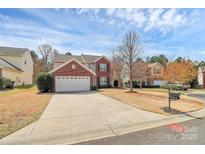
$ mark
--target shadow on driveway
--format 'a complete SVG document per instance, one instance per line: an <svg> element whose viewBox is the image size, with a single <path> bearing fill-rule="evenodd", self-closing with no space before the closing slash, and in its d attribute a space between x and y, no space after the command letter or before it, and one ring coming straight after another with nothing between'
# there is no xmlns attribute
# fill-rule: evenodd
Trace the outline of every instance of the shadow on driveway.
<svg viewBox="0 0 205 154"><path fill-rule="evenodd" d="M99 91L76 91L72 92L55 92L55 94L70 94L83 95L92 94L99 93Z"/></svg>
<svg viewBox="0 0 205 154"><path fill-rule="evenodd" d="M167 107L163 107L161 108L164 112L169 113L172 115L180 115L181 114L191 117L191 118L200 119L202 120L204 118L194 116L187 113L190 113L188 112L182 112L178 110L174 109L171 108L171 109Z"/></svg>

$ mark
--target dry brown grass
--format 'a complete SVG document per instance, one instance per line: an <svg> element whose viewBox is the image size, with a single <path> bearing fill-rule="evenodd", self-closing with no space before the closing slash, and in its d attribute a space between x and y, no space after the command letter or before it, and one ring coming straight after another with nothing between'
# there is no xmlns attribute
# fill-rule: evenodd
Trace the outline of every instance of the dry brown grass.
<svg viewBox="0 0 205 154"><path fill-rule="evenodd" d="M135 107L145 110L162 114L167 115L171 115L168 111L168 94L164 92L143 90L137 90L133 93L130 93L128 90L124 89L117 89L112 88L108 89L102 89L100 90L103 95L108 96ZM185 113L198 110L203 108L204 106L203 102L200 100L186 96L181 95L181 99L176 101L171 101L171 106L172 110L171 114L178 114L182 112Z"/></svg>
<svg viewBox="0 0 205 154"><path fill-rule="evenodd" d="M5 91L0 91L0 138L1 138L25 126L37 120L47 105L52 95L53 94L38 94L36 87L31 87L33 88L25 89L17 89Z"/></svg>

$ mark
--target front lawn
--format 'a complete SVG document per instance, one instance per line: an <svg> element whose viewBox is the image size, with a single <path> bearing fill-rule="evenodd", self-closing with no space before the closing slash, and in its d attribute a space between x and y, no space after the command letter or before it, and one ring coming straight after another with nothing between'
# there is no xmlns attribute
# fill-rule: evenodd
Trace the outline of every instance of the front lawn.
<svg viewBox="0 0 205 154"><path fill-rule="evenodd" d="M139 90L135 90L135 93L130 93L128 89L119 89L112 88L108 89L101 89L100 92L104 95L118 100L122 102L141 109L166 115L170 115L168 108L168 93L160 91L143 90L137 89ZM194 111L201 109L205 106L204 105L202 101L197 99L182 95L181 94L181 99L176 101L172 101L171 104L171 114L176 114Z"/></svg>
<svg viewBox="0 0 205 154"><path fill-rule="evenodd" d="M47 105L52 96L52 94L38 94L38 91L36 87L29 87L19 88L19 87L12 90L2 91L0 91L0 138L4 137L13 132L39 119L41 114Z"/></svg>

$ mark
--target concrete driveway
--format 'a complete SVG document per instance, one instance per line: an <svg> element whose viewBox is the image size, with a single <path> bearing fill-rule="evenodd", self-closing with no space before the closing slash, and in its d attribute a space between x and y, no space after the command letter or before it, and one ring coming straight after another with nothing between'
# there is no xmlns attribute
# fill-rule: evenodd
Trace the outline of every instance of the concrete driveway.
<svg viewBox="0 0 205 154"><path fill-rule="evenodd" d="M141 110L130 106L108 97L104 96L99 93L91 92L82 92L84 93L61 94L55 94L52 98L49 104L39 120L32 124L0 140L0 144L71 144L105 137L116 136L141 129L153 127L152 122L156 126L163 125L163 119L167 118L167 116Z"/></svg>

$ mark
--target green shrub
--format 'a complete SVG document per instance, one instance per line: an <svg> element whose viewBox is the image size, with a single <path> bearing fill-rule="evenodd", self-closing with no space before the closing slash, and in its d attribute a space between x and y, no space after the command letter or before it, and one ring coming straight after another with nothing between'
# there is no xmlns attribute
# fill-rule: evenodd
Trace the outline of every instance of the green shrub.
<svg viewBox="0 0 205 154"><path fill-rule="evenodd" d="M108 85L99 85L98 88L110 88L112 86Z"/></svg>
<svg viewBox="0 0 205 154"><path fill-rule="evenodd" d="M53 91L53 84L54 86L53 82L54 84L53 76L51 74L47 73L43 73L45 72L41 73L40 73L37 78L37 87L40 92L49 92Z"/></svg>
<svg viewBox="0 0 205 154"><path fill-rule="evenodd" d="M0 89L3 89L4 87L4 82L3 77L0 77Z"/></svg>
<svg viewBox="0 0 205 154"><path fill-rule="evenodd" d="M34 86L35 85L31 84L26 85L22 84L23 85L17 86L14 88L21 89L28 89Z"/></svg>
<svg viewBox="0 0 205 154"><path fill-rule="evenodd" d="M9 88L13 89L14 85L14 81L13 83L10 79L4 78L3 82L4 80L4 88Z"/></svg>
<svg viewBox="0 0 205 154"><path fill-rule="evenodd" d="M93 85L91 86L91 90L95 91L96 89L97 91L97 86Z"/></svg>
<svg viewBox="0 0 205 154"><path fill-rule="evenodd" d="M174 85L166 85L162 86L162 88L166 89L177 90L175 91L182 90L182 87L178 85L172 84Z"/></svg>
<svg viewBox="0 0 205 154"><path fill-rule="evenodd" d="M137 87L140 83L139 81L132 81L133 88ZM130 81L129 79L127 83L128 85L129 87L130 85Z"/></svg>
<svg viewBox="0 0 205 154"><path fill-rule="evenodd" d="M142 84L142 88L160 88L160 85L146 85ZM140 88L140 85L136 85L132 88Z"/></svg>
<svg viewBox="0 0 205 154"><path fill-rule="evenodd" d="M14 85L15 81L11 81L10 79L2 77L0 77L0 89L10 88L13 89L14 87Z"/></svg>

